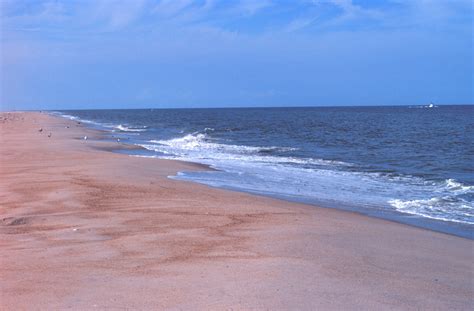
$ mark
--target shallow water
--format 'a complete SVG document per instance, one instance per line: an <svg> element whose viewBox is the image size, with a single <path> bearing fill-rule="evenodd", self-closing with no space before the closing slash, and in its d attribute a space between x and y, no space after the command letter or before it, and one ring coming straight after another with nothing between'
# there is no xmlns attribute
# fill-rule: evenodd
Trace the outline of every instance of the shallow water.
<svg viewBox="0 0 474 311"><path fill-rule="evenodd" d="M269 195L290 200L353 210L472 238L474 223L474 178L472 162L474 155L474 106L442 106L436 107L416 106L412 107L287 108L105 110L60 111L63 116L80 119L92 125L108 129L115 137L142 146L148 150L144 155L204 163L220 170L211 172L182 172L173 178L195 181L213 186Z"/></svg>

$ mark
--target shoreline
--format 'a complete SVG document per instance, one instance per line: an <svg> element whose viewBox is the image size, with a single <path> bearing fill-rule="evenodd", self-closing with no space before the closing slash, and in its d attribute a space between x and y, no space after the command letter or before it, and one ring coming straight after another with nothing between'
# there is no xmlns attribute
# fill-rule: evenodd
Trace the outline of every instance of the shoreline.
<svg viewBox="0 0 474 311"><path fill-rule="evenodd" d="M1 113L2 168L0 246L2 250L1 284L2 306L7 309L36 307L41 308L137 308L181 308L294 309L335 308L470 309L472 305L473 241L450 235L350 212L312 206L215 188L166 177L181 170L200 170L202 166L180 161L132 157L96 149L117 146L113 143L80 139L86 135L93 137L97 133L73 121L38 113Z"/></svg>
<svg viewBox="0 0 474 311"><path fill-rule="evenodd" d="M354 207L350 205L343 205L339 203L327 203L296 198L275 193L265 193L237 188L224 186L214 186L194 180L179 177L180 173L185 174L192 171L178 171L177 173L168 177L180 181L194 182L211 188L237 192L285 201L285 202L302 204L312 206L318 208L325 208L336 209L341 211L350 212L369 217L380 219L446 234L464 238L474 240L474 227L470 224L459 222L444 220L387 209ZM108 128L98 123L90 121L78 119L70 119L74 116L58 114L55 112L42 112L51 116L60 118L68 121L81 122L87 128L100 134L105 142L111 142L115 143L115 134ZM138 144L130 143L126 140L117 146L113 145L100 147L99 149L126 155L159 159L159 157L145 155L149 150ZM210 165L197 162L193 162L177 159L173 159L170 161L176 161L199 167L206 171L221 171L217 168L214 168ZM141 150L144 154L140 155Z"/></svg>

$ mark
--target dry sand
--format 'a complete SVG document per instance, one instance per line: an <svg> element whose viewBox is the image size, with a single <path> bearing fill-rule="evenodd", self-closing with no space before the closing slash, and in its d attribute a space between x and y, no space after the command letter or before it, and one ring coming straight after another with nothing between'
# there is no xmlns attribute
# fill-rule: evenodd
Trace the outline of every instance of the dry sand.
<svg viewBox="0 0 474 311"><path fill-rule="evenodd" d="M180 162L132 157L101 150L111 148L111 144L93 140L101 134L74 122L38 113L2 113L0 117L0 253L0 310L64 309L211 309L215 310L282 309L301 310L380 309L426 310L473 309L473 241L352 213L297 204L240 193L214 189L201 185L167 179L180 170L192 170L200 167ZM88 140L80 139L87 134Z"/></svg>

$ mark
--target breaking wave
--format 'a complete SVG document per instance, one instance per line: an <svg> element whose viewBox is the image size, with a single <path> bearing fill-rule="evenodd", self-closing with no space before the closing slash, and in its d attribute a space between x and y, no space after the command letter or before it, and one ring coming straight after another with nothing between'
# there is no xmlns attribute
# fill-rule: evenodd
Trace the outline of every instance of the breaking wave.
<svg viewBox="0 0 474 311"><path fill-rule="evenodd" d="M128 126L120 124L116 126L113 127L116 129L123 132L143 132L147 130L147 127L145 126Z"/></svg>
<svg viewBox="0 0 474 311"><path fill-rule="evenodd" d="M342 162L319 159L293 157L280 155L293 151L297 151L298 148L275 146L248 146L219 143L216 139L211 138L207 134L195 132L184 136L167 140L150 140L148 144L140 144L144 148L169 155L169 158L201 162L204 160L237 161L241 161L257 163L291 164L300 165L342 165L349 166L350 164Z"/></svg>

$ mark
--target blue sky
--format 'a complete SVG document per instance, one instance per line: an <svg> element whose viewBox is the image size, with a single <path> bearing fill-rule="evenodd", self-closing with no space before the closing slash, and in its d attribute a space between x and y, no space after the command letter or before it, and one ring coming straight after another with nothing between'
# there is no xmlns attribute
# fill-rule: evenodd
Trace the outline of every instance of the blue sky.
<svg viewBox="0 0 474 311"><path fill-rule="evenodd" d="M86 0L52 1L1 0L0 101L1 109L37 109L183 107L286 106L378 105L425 104L431 101L441 104L473 104L473 58L472 53L473 9L471 0L203 0Z"/></svg>

